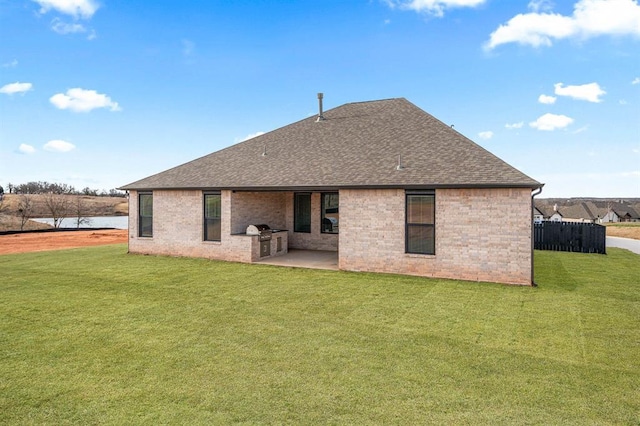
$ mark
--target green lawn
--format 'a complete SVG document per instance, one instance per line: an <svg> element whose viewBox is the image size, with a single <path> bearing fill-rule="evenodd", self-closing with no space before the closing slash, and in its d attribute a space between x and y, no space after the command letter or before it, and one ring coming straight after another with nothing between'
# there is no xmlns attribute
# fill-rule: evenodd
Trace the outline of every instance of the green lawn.
<svg viewBox="0 0 640 426"><path fill-rule="evenodd" d="M215 262L208 260L128 255L123 245L0 256L0 424L443 424L640 424L640 256L618 249L608 249L608 255L536 252L536 288L385 275L297 269Z"/></svg>

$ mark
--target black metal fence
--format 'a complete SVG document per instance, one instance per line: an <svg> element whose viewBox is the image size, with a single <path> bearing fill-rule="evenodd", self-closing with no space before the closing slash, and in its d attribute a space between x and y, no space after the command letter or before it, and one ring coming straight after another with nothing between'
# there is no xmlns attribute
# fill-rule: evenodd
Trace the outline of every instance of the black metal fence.
<svg viewBox="0 0 640 426"><path fill-rule="evenodd" d="M564 251L588 253L595 253L606 254L606 226L590 223L558 222L552 222L546 221L534 224L534 248L540 250Z"/></svg>

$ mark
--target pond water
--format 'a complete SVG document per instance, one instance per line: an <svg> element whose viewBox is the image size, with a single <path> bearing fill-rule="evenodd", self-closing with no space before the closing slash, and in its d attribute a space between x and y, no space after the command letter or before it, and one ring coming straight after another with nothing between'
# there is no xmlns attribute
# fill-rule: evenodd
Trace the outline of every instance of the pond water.
<svg viewBox="0 0 640 426"><path fill-rule="evenodd" d="M80 228L105 228L128 229L128 216L107 216L103 217L88 217L88 223L81 224ZM75 228L77 218L70 217L62 220L61 227L64 228ZM31 220L42 223L45 223L53 226L53 218L32 218Z"/></svg>

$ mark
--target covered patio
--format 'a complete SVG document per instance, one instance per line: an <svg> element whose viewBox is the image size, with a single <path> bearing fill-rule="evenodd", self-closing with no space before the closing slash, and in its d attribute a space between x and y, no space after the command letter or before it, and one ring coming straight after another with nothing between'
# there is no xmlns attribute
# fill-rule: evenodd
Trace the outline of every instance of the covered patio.
<svg viewBox="0 0 640 426"><path fill-rule="evenodd" d="M277 257L269 258L255 262L257 263L271 265L315 269L338 270L338 251L332 251L306 250L298 249L289 249L288 253Z"/></svg>

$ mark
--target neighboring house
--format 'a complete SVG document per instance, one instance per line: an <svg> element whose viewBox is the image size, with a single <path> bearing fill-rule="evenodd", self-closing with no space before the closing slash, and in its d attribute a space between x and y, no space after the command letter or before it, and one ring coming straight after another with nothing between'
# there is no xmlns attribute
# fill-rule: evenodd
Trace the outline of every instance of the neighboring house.
<svg viewBox="0 0 640 426"><path fill-rule="evenodd" d="M632 208L628 206L622 205L616 205L611 208L612 213L611 217L618 220L611 220L615 222L617 221L622 222L635 222L640 221L640 215Z"/></svg>
<svg viewBox="0 0 640 426"><path fill-rule="evenodd" d="M253 263L267 256L286 255L288 249L323 250L337 251L340 270L390 273L532 285L532 191L543 186L403 98L376 101L351 103L323 112L321 99L319 117L310 117L179 166L121 187L130 193L129 252L136 253L189 256ZM245 234L251 224L266 224L277 231L270 243L259 242L259 237Z"/></svg>
<svg viewBox="0 0 640 426"><path fill-rule="evenodd" d="M616 222L620 222L620 219L617 213L613 210L609 210L605 212L600 221L602 223Z"/></svg>
<svg viewBox="0 0 640 426"><path fill-rule="evenodd" d="M559 222L563 221L563 216L558 209L558 205L551 206L539 204L534 205L538 211L542 216L542 220L545 221Z"/></svg>
<svg viewBox="0 0 640 426"><path fill-rule="evenodd" d="M618 215L621 222L636 222L640 221L640 217L636 212L634 215L634 212L628 210L617 214Z"/></svg>
<svg viewBox="0 0 640 426"><path fill-rule="evenodd" d="M536 199L535 204L536 210L542 214L543 220L555 221L600 223L629 221L630 222L640 221L640 216L632 206L630 202L623 201L617 202L609 200L601 200L597 199L591 200L578 199L560 200L551 199L547 200L543 199Z"/></svg>
<svg viewBox="0 0 640 426"><path fill-rule="evenodd" d="M562 207L562 215L563 213L562 221L571 222L594 223L599 223L599 217L587 203L582 202L580 203L574 204Z"/></svg>
<svg viewBox="0 0 640 426"><path fill-rule="evenodd" d="M537 224L539 224L543 222L544 220L544 215L538 208L534 206L533 211L533 222Z"/></svg>

